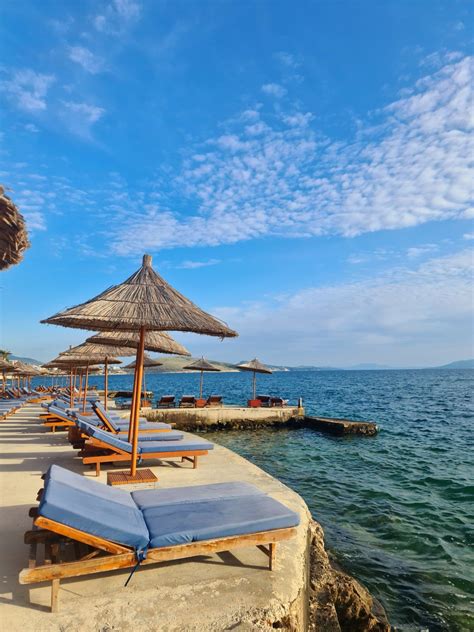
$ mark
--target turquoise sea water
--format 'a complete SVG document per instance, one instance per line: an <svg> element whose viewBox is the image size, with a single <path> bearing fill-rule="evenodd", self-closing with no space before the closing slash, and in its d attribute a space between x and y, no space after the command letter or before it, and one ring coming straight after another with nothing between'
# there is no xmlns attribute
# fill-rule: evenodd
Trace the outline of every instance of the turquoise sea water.
<svg viewBox="0 0 474 632"><path fill-rule="evenodd" d="M294 401L301 395L308 413L378 421L382 430L375 438L356 437L336 438L307 429L270 430L212 433L212 439L238 452L293 488L304 497L314 516L324 527L327 546L345 569L364 583L386 608L392 623L400 630L459 631L474 630L474 544L473 415L474 370L356 371L287 372L259 377L259 393L285 396ZM205 393L222 394L227 403L243 403L250 392L251 374L209 374L205 376ZM192 374L148 375L147 386L156 394L196 394L199 376ZM130 376L112 377L113 388L131 388ZM99 385L102 378L91 378Z"/></svg>

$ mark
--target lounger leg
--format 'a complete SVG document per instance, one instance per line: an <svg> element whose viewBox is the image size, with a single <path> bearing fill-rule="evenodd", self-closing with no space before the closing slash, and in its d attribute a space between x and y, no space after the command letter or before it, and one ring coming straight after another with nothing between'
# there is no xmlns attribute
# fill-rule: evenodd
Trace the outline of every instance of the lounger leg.
<svg viewBox="0 0 474 632"><path fill-rule="evenodd" d="M270 571L274 570L275 566L276 558L276 543L270 543L269 546L269 569Z"/></svg>
<svg viewBox="0 0 474 632"><path fill-rule="evenodd" d="M54 579L52 580L51 591L51 612L54 613L58 611L58 600L60 584L60 579Z"/></svg>
<svg viewBox="0 0 474 632"><path fill-rule="evenodd" d="M198 456L196 456L198 455L194 456L193 465L193 469L196 469L197 467Z"/></svg>
<svg viewBox="0 0 474 632"><path fill-rule="evenodd" d="M96 462L95 467L96 465L96 477L100 476L100 462Z"/></svg>

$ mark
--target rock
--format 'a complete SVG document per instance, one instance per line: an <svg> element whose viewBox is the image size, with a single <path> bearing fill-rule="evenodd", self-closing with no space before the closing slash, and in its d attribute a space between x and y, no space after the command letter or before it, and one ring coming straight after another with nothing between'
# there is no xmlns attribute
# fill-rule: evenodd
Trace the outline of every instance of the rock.
<svg viewBox="0 0 474 632"><path fill-rule="evenodd" d="M335 563L330 560L324 545L324 534L320 525L314 521L310 525L310 575L308 595L309 599L309 617L308 632L390 632L391 628L383 608L360 583L339 569Z"/></svg>

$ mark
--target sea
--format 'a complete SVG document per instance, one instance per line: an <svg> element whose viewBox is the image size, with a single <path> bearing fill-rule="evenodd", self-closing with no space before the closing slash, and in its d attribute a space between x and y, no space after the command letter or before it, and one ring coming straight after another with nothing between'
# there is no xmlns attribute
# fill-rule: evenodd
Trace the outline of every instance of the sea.
<svg viewBox="0 0 474 632"><path fill-rule="evenodd" d="M271 429L215 432L207 435L211 440L231 448L295 490L304 498L314 517L324 528L327 548L344 569L364 584L383 605L393 626L399 631L474 631L474 423L474 370L461 370L311 371L290 371L258 376L258 393L280 396L294 403L301 397L308 414L376 421L381 429L376 437L334 437L309 429ZM252 373L209 373L204 376L205 394L222 394L225 403L242 404L250 397ZM145 383L155 396L197 394L199 374L148 374ZM132 376L111 376L110 389L132 389ZM103 377L91 377L91 382L101 386Z"/></svg>

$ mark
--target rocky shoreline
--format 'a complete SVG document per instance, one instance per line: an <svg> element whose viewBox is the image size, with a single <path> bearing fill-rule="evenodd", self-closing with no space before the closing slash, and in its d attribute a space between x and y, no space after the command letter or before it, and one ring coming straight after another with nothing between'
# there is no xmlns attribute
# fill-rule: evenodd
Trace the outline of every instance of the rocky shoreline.
<svg viewBox="0 0 474 632"><path fill-rule="evenodd" d="M324 534L320 525L313 520L309 527L309 553L308 624L307 628L308 632L388 632L392 629L389 623L383 606L371 596L367 589L356 580L344 572L329 556L324 544Z"/></svg>

